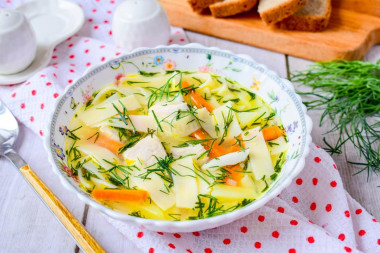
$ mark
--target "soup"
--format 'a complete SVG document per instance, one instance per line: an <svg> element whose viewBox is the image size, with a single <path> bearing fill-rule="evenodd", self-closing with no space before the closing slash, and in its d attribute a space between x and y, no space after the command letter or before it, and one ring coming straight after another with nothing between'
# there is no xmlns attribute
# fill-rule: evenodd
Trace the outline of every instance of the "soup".
<svg viewBox="0 0 380 253"><path fill-rule="evenodd" d="M285 160L287 145L286 134L279 118L270 106L257 95L237 82L215 74L186 71L172 71L164 73L154 74L142 72L124 76L115 83L111 83L94 92L90 100L77 110L68 127L69 133L65 141L65 150L71 171L78 179L80 186L99 202L113 209L130 215L159 220L189 220L207 218L226 213L245 206L260 197L275 180Z"/></svg>

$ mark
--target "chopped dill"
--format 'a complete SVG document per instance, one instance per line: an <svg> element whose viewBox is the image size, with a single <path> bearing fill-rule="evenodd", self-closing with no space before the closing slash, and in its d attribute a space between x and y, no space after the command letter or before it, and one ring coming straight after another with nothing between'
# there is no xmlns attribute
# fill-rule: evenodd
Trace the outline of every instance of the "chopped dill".
<svg viewBox="0 0 380 253"><path fill-rule="evenodd" d="M77 128L73 130L69 130L68 128L68 133L67 137L73 139L74 141L79 140L81 140L81 138L80 138L75 134L73 133L84 126L80 126L78 127Z"/></svg>
<svg viewBox="0 0 380 253"><path fill-rule="evenodd" d="M260 107L256 107L244 110L241 110L235 109L231 107L228 106L226 107L235 112L241 113L246 112L250 112L258 110Z"/></svg>
<svg viewBox="0 0 380 253"><path fill-rule="evenodd" d="M158 127L161 131L162 133L163 131L163 130L159 120L158 119L153 109L152 112L152 113L156 122Z"/></svg>

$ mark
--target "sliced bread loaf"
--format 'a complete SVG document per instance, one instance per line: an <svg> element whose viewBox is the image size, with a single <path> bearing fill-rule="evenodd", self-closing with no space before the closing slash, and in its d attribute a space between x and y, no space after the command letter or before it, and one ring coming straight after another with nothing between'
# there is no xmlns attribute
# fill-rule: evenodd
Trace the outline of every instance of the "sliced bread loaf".
<svg viewBox="0 0 380 253"><path fill-rule="evenodd" d="M303 8L299 11L293 15L281 21L276 24L277 27L290 30L309 31L314 32L324 30L327 26L329 22L331 11L331 0L309 0L308 4Z"/></svg>
<svg viewBox="0 0 380 253"><path fill-rule="evenodd" d="M240 13L245 12L250 10L256 5L257 1L258 0L223 0L225 1L215 3L210 5L209 7L211 12L214 17L225 17L234 15Z"/></svg>
<svg viewBox="0 0 380 253"><path fill-rule="evenodd" d="M260 0L258 7L258 11L263 21L267 23L267 24L271 24L276 23L290 16L295 13L301 9L307 4L307 0Z"/></svg>
<svg viewBox="0 0 380 253"><path fill-rule="evenodd" d="M194 11L200 13L204 11L205 9L209 7L209 5L222 1L224 0L188 0L188 2Z"/></svg>

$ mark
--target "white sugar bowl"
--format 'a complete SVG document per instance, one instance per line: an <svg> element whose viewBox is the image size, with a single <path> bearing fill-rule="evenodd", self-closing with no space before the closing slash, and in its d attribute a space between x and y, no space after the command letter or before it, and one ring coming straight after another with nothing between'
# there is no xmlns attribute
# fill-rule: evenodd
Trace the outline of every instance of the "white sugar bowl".
<svg viewBox="0 0 380 253"><path fill-rule="evenodd" d="M155 0L124 0L116 9L114 14L112 28L113 34L113 38L117 46L127 51L129 51L138 47L154 47L158 45L165 45L168 43L170 35L170 24L167 15L159 3Z"/></svg>
<svg viewBox="0 0 380 253"><path fill-rule="evenodd" d="M17 73L27 68L35 58L37 46L35 36L29 22L23 14L17 11L4 9L0 9L0 74L12 74Z"/></svg>

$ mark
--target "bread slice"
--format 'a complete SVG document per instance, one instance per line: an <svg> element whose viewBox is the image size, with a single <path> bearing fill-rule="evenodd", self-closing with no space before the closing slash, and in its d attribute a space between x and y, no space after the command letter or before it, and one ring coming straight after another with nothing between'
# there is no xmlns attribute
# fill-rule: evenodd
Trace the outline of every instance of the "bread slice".
<svg viewBox="0 0 380 253"><path fill-rule="evenodd" d="M276 23L290 16L295 13L301 9L307 4L307 0L260 0L258 7L258 11L263 21L267 23L267 24L271 24Z"/></svg>
<svg viewBox="0 0 380 253"><path fill-rule="evenodd" d="M223 0L225 1L214 3L209 6L211 13L214 17L225 17L234 15L240 13L245 12L250 10L257 4L257 0Z"/></svg>
<svg viewBox="0 0 380 253"><path fill-rule="evenodd" d="M310 31L315 32L323 30L327 27L330 18L331 12L331 0L309 0L308 4L303 8L297 12L293 15L283 20L276 24L276 26L283 29L305 31Z"/></svg>
<svg viewBox="0 0 380 253"><path fill-rule="evenodd" d="M202 13L205 9L209 7L209 5L222 1L224 0L188 0L188 2L192 8L194 12Z"/></svg>

